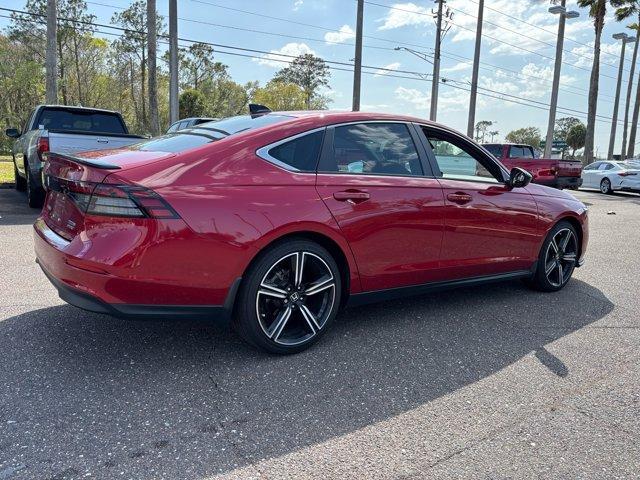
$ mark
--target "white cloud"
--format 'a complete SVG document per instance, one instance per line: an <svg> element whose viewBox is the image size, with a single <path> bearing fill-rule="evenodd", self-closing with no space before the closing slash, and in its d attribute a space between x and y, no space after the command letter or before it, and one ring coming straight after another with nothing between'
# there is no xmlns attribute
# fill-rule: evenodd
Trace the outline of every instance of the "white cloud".
<svg viewBox="0 0 640 480"><path fill-rule="evenodd" d="M296 11L300 8L299 7L303 5L303 0L296 0L294 1L293 10Z"/></svg>
<svg viewBox="0 0 640 480"><path fill-rule="evenodd" d="M428 95L422 91L416 89L410 88L406 88L401 86L397 87L394 93L397 99L409 103L413 105L415 109L422 110L427 110L430 106L430 95Z"/></svg>
<svg viewBox="0 0 640 480"><path fill-rule="evenodd" d="M333 44L342 43L350 39L355 37L355 33L350 26L345 24L337 31L333 31L325 33L324 38L326 43Z"/></svg>
<svg viewBox="0 0 640 480"><path fill-rule="evenodd" d="M414 26L419 25L432 24L433 21L430 9L416 5L410 2L408 3L398 3L391 5L385 17L378 21L385 22L377 30L387 30L394 29L410 25Z"/></svg>
<svg viewBox="0 0 640 480"><path fill-rule="evenodd" d="M583 67L591 67L593 63L593 48L594 42L589 42L589 43L575 47L571 49L572 54L571 59L573 64ZM609 44L605 43L601 43L601 66L603 63L611 63L612 55L619 58L621 46L621 43L615 43Z"/></svg>
<svg viewBox="0 0 640 480"><path fill-rule="evenodd" d="M285 67L287 63L293 60L293 57L308 53L316 55L314 51L304 43L297 43L293 42L285 45L281 48L277 50L271 50L269 54L265 54L260 59L252 59L262 65L264 65L276 68L280 68Z"/></svg>
<svg viewBox="0 0 640 480"><path fill-rule="evenodd" d="M483 38L482 43L483 51L487 48L490 53L496 55L528 55L527 51L536 52L552 57L556 42L558 23L558 17L548 13L548 2L525 0L494 0L491 4L491 11L485 12L486 21L483 26ZM466 0L450 0L449 4L454 12L453 24L449 34L453 42L475 41L477 14L477 3ZM592 35L593 27L587 15L583 13L579 19L572 19L566 22L566 36L578 39L587 39ZM495 14L493 10L498 10L506 15ZM509 16L522 19L522 24ZM572 63L576 58L568 58Z"/></svg>
<svg viewBox="0 0 640 480"><path fill-rule="evenodd" d="M401 66L400 62L394 62L392 63L387 65L382 68L375 71L374 73L374 77L378 77L386 75L392 72L389 71L392 70L396 70Z"/></svg>
<svg viewBox="0 0 640 480"><path fill-rule="evenodd" d="M472 64L468 62L460 62L450 67L442 68L441 71L444 72L450 72L448 73L466 70L471 68Z"/></svg>
<svg viewBox="0 0 640 480"><path fill-rule="evenodd" d="M424 91L400 86L394 92L396 98L413 106L413 109L416 115L426 117L430 106L430 94ZM441 113L447 111L462 111L467 109L469 105L469 93L458 89L448 90L442 89L439 95L438 102L438 111ZM478 99L478 105L483 106L484 104L480 96Z"/></svg>

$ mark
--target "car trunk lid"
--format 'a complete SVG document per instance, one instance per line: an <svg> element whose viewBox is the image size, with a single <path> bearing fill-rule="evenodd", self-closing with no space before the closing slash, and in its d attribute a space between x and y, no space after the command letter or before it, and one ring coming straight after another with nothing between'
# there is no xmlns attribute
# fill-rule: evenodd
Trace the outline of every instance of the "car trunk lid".
<svg viewBox="0 0 640 480"><path fill-rule="evenodd" d="M83 230L86 213L93 195L99 190L100 197L108 202L100 205L107 212L111 211L118 216L144 216L135 214L140 211L137 202L143 190L131 185L131 190L136 190L134 199L121 187L111 186L102 183L108 175L117 171L121 171L172 156L174 154L162 152L116 150L112 151L89 152L74 156L52 153L44 169L44 184L47 191L47 195L42 215L45 222L54 232L70 241ZM146 200L152 203L156 200L150 195Z"/></svg>

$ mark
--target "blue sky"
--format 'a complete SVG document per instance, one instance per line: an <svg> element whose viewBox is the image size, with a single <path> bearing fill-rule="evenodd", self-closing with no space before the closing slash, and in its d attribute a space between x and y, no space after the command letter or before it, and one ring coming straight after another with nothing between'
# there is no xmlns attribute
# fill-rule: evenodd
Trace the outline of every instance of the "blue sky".
<svg viewBox="0 0 640 480"><path fill-rule="evenodd" d="M281 53L292 55L311 52L329 61L348 63L353 59L356 0L179 0L179 37L268 52L274 55L222 48L216 54L217 59L228 65L233 78L240 82L255 80L266 83L288 58L275 55ZM536 125L545 136L548 114L544 104L549 102L557 22L557 16L548 13L549 2L540 0L494 0L486 3L481 61L486 63L480 69L480 91L500 98L479 95L476 120L494 120L499 140L512 129ZM410 72L431 73L431 65L405 51L394 51L395 46L404 46L428 53L433 51L435 26L430 14L433 1L394 2L389 0L371 0L365 7L363 65L371 66L362 77L361 110L407 113L426 118L428 114L431 83L420 79ZM466 132L468 93L476 27L477 3L473 0L449 0L448 5L453 13L451 28L444 39L441 75L451 81L440 87L438 121ZM587 108L587 93L592 60L593 27L586 10L580 9L570 0L566 7L580 11L581 17L567 21L559 105L568 111L558 111L558 116L574 115L584 120ZM626 29L626 24L613 21L613 10L609 8L604 29L598 113L602 118L596 124L596 147L600 155L607 152L620 46L610 35ZM351 109L352 73L333 69L330 86L325 92L332 100L331 109ZM129 5L126 0L98 0L86 2L99 23L108 23L114 12ZM622 86L623 90L620 113L622 119L632 50L629 43ZM0 0L0 5L10 8L22 8L24 1ZM158 0L159 14L167 16L168 1ZM622 128L619 124L615 152L620 150ZM535 103L539 108L508 102L507 98L516 102ZM222 51L262 57L252 58L230 55ZM7 19L1 19L0 26L7 26ZM272 33L250 32L245 29ZM350 68L333 64L337 68Z"/></svg>

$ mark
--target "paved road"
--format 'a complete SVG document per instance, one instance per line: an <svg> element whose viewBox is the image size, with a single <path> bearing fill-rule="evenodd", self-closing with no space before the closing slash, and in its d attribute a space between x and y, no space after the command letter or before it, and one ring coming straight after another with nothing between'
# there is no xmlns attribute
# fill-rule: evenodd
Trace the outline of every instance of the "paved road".
<svg viewBox="0 0 640 480"><path fill-rule="evenodd" d="M130 322L84 312L63 304L33 262L30 225L35 217L16 192L0 189L0 480L94 478L175 479L240 478L638 478L640 465L640 196L577 192L578 197L590 204L591 242L587 262L561 294L536 294L515 283L441 293L344 312L324 340L310 351L291 357L267 356L247 346L225 329L201 322Z"/></svg>

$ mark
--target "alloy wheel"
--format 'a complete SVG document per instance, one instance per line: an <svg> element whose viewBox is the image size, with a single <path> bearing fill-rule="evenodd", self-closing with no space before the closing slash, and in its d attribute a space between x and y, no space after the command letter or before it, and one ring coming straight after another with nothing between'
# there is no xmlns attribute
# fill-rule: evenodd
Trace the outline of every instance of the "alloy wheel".
<svg viewBox="0 0 640 480"><path fill-rule="evenodd" d="M329 318L334 307L336 282L330 268L320 256L307 251L300 251L288 254L276 261L262 278L256 297L256 313L258 321L265 335L275 343L291 346L307 342L321 331Z"/></svg>
<svg viewBox="0 0 640 480"><path fill-rule="evenodd" d="M568 281L575 267L577 259L577 240L575 235L572 230L565 228L556 232L549 243L545 256L545 275L550 284L558 288Z"/></svg>
<svg viewBox="0 0 640 480"><path fill-rule="evenodd" d="M611 188L610 182L607 178L603 179L601 183L600 188L601 193L605 194L609 193L609 192Z"/></svg>

